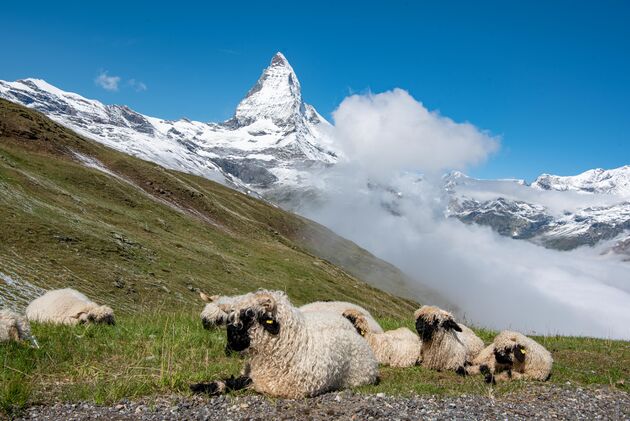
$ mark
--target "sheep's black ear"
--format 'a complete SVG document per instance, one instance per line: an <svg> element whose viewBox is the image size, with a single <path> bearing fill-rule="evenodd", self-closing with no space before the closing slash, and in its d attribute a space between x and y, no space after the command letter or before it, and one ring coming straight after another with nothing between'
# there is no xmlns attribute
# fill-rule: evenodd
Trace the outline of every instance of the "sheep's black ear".
<svg viewBox="0 0 630 421"><path fill-rule="evenodd" d="M442 327L446 330L452 329L458 332L462 332L462 330L460 326L453 320L452 319L448 319L442 323Z"/></svg>
<svg viewBox="0 0 630 421"><path fill-rule="evenodd" d="M524 347L519 344L514 346L513 351L515 357L518 361L522 363L525 361L525 357L526 351Z"/></svg>
<svg viewBox="0 0 630 421"><path fill-rule="evenodd" d="M279 333L280 329L280 325L277 321L276 319L269 315L264 315L259 318L260 325L261 324L266 331L273 335L277 335Z"/></svg>

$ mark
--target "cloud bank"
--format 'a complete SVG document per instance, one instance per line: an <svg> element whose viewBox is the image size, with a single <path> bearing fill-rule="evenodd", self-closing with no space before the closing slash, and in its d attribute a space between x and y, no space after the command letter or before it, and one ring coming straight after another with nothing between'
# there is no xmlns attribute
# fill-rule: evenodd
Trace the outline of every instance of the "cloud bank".
<svg viewBox="0 0 630 421"><path fill-rule="evenodd" d="M517 329L527 333L579 335L630 339L630 270L627 264L587 248L568 252L553 251L525 242L502 237L486 227L468 226L456 220L443 218L447 200L439 177L425 177L420 183L418 175L477 164L498 148L498 141L469 123L460 124L427 110L403 90L395 90L383 94L348 97L334 114L336 140L343 149L347 162L337 166L322 179L326 196L323 205L304 210L305 214L359 244L376 255L396 265L413 278L440 292L461 309L460 313L474 324L497 329Z"/></svg>
<svg viewBox="0 0 630 421"><path fill-rule="evenodd" d="M345 99L333 114L335 125L335 138L339 145L354 162L365 167L373 177L386 177L396 171L414 171L421 169L425 172L437 172L452 168L463 168L483 162L489 154L497 150L499 141L468 123L457 123L450 119L428 110L404 90L395 90L373 95L354 95Z"/></svg>

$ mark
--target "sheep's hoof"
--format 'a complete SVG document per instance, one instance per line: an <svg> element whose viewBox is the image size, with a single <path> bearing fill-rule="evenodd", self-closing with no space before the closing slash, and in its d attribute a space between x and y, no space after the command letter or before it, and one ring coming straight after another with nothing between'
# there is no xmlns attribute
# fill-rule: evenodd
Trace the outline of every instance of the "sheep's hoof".
<svg viewBox="0 0 630 421"><path fill-rule="evenodd" d="M217 395L222 393L224 389L224 385L220 383L215 381L216 382L209 382L198 383L190 385L190 390L194 393L199 394L204 393L210 395Z"/></svg>
<svg viewBox="0 0 630 421"><path fill-rule="evenodd" d="M456 374L461 376L464 377L465 377L467 373L464 367L462 365L455 370Z"/></svg>

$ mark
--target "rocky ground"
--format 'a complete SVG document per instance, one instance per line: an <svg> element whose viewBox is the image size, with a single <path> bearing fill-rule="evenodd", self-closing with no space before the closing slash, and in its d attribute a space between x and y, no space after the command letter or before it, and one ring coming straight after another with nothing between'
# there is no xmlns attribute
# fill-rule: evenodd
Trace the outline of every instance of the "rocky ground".
<svg viewBox="0 0 630 421"><path fill-rule="evenodd" d="M90 419L127 420L276 420L318 420L339 419L343 420L484 419L492 420L519 419L549 419L594 420L599 419L630 420L630 394L615 390L548 386L532 387L499 397L473 395L393 397L382 394L368 395L349 392L331 393L316 398L299 400L269 399L258 395L207 397L189 397L175 396L155 398L135 402L123 401L111 406L98 406L90 403L60 404L30 407L23 415L23 419L46 420L86 420Z"/></svg>

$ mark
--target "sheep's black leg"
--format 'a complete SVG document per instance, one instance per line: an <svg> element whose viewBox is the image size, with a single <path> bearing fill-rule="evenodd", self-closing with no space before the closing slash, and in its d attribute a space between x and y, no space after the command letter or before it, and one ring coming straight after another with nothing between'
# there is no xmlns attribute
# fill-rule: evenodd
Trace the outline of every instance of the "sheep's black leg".
<svg viewBox="0 0 630 421"><path fill-rule="evenodd" d="M205 393L211 395L217 395L231 391L241 390L247 387L251 384L251 378L247 376L239 376L237 379L232 376L230 378L222 381L204 382L191 385L190 388L193 393Z"/></svg>
<svg viewBox="0 0 630 421"><path fill-rule="evenodd" d="M241 390L249 386L252 382L251 378L247 376L239 376L238 378L234 378L233 376L225 381L227 391L234 391Z"/></svg>

